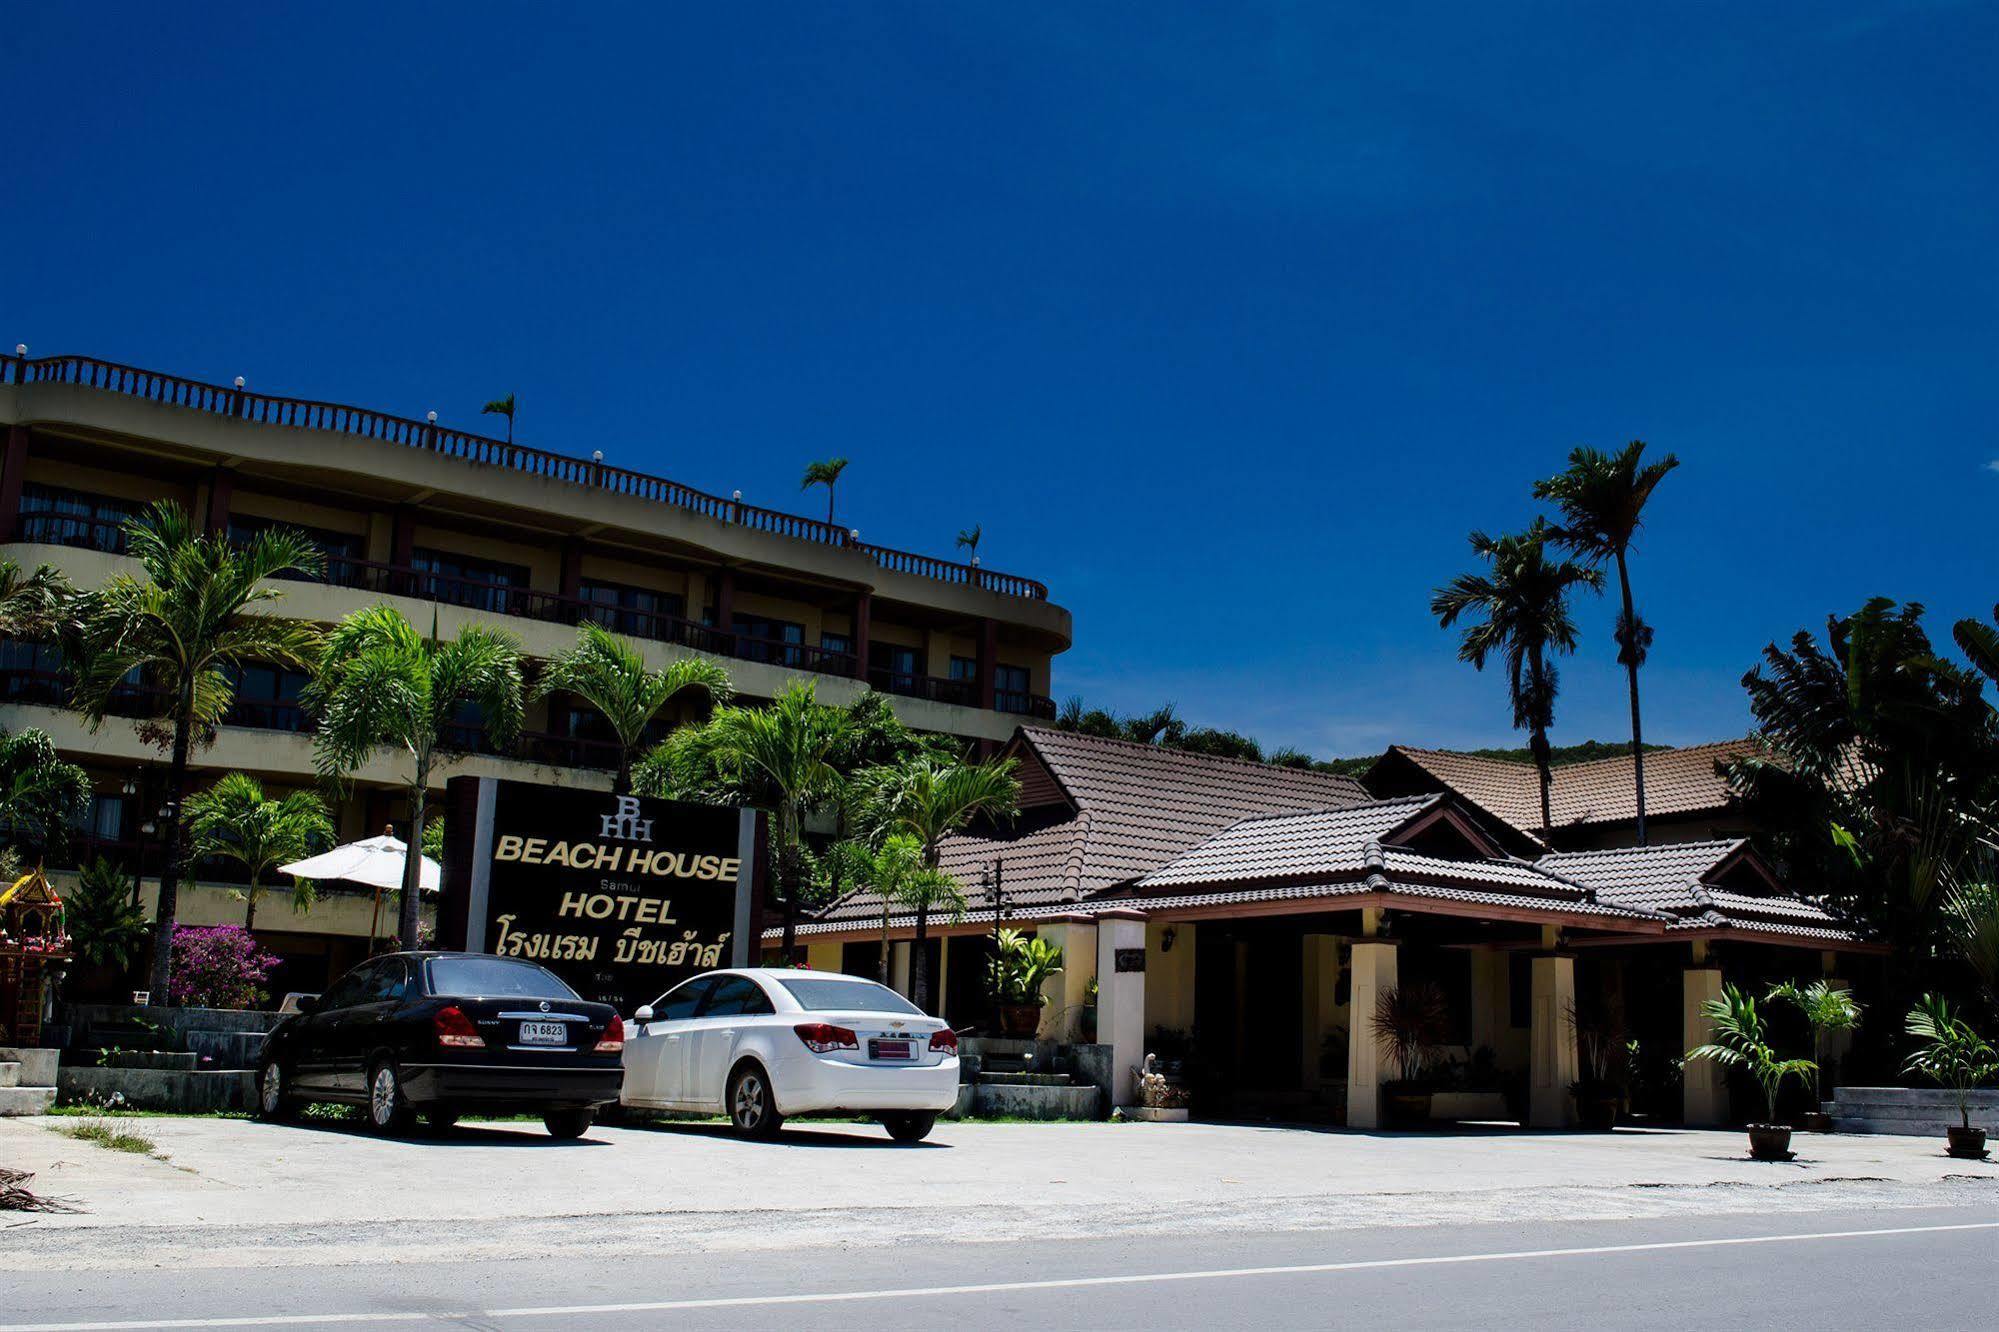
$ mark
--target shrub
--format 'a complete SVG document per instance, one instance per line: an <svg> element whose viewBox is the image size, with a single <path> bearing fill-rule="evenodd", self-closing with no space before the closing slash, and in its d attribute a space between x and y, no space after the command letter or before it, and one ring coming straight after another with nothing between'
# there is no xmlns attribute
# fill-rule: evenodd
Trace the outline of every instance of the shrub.
<svg viewBox="0 0 1999 1332"><path fill-rule="evenodd" d="M172 971L168 991L168 1001L176 1006L249 1009L268 1001L264 983L281 959L260 949L248 931L237 925L197 926L175 925L172 936Z"/></svg>

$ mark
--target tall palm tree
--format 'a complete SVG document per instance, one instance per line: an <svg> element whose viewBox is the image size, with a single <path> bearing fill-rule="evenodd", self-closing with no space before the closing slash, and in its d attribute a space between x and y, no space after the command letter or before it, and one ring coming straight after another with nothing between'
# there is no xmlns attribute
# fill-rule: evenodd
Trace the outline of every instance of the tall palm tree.
<svg viewBox="0 0 1999 1332"><path fill-rule="evenodd" d="M920 845L925 869L938 869L942 839L977 819L1010 820L1017 810L1021 787L1010 758L977 763L924 756L896 766L869 769L858 776L869 825L890 835L902 834L914 837ZM909 902L917 914L912 955L912 1002L927 1010L929 999L928 970L925 949L929 911L950 901L949 891L927 891L915 894Z"/></svg>
<svg viewBox="0 0 1999 1332"><path fill-rule="evenodd" d="M11 559L0 559L0 634L10 638L39 639L48 636L60 627L75 591L66 576L53 566L40 565L31 573L23 573L21 566Z"/></svg>
<svg viewBox="0 0 1999 1332"><path fill-rule="evenodd" d="M244 929L253 929L257 904L266 876L282 864L310 856L332 845L335 827L324 800L316 792L300 791L279 799L268 799L259 781L243 772L231 772L187 801L190 853L197 860L208 857L230 860L244 866L248 875ZM296 879L292 902L295 910L307 910L316 898L312 881Z"/></svg>
<svg viewBox="0 0 1999 1332"><path fill-rule="evenodd" d="M772 886L782 912L782 951L787 963L794 953L797 920L810 886L810 867L803 841L803 825L810 812L837 802L843 778L834 761L851 738L853 720L845 710L818 703L814 684L797 681L765 708L723 706L701 725L679 728L642 760L633 776L638 792L717 803L759 806L771 811Z"/></svg>
<svg viewBox="0 0 1999 1332"><path fill-rule="evenodd" d="M420 848L424 841L431 777L468 750L466 711L475 712L491 742L502 750L512 745L522 729L524 682L520 650L511 636L475 625L464 627L452 641L423 635L398 610L378 605L350 615L328 635L317 675L304 692L304 700L319 718L314 758L323 776L337 781L384 748L402 751L408 759L409 847ZM418 946L421 855L407 854L401 895L399 933L404 949Z"/></svg>
<svg viewBox="0 0 1999 1332"><path fill-rule="evenodd" d="M982 538L982 525L975 525L968 529L961 529L956 538L956 548L968 550L972 559L977 557L978 548Z"/></svg>
<svg viewBox="0 0 1999 1332"><path fill-rule="evenodd" d="M1488 563L1488 572L1462 574L1434 593L1430 609L1446 630L1468 615L1481 618L1462 629L1458 656L1481 671L1495 653L1506 663L1514 727L1530 731L1530 746L1538 771L1543 832L1552 827L1549 731L1559 682L1550 653L1575 651L1577 630L1569 609L1569 597L1575 589L1601 590L1602 571L1570 560L1550 561L1546 548L1552 532L1544 520L1537 519L1526 532L1494 538L1480 531L1470 535L1471 548Z"/></svg>
<svg viewBox="0 0 1999 1332"><path fill-rule="evenodd" d="M845 456L810 463L805 470L801 484L801 491L816 485L824 485L828 491L828 511L827 522L830 526L834 521L835 490L841 475L850 462Z"/></svg>
<svg viewBox="0 0 1999 1332"><path fill-rule="evenodd" d="M603 717L617 738L619 755L614 791L620 795L631 791L632 766L650 726L667 705L685 689L700 689L712 701L724 702L734 693L730 677L722 665L703 657L679 657L658 670L648 668L643 653L629 641L587 620L580 626L577 645L547 662L535 686L536 699L558 692L572 693L591 705Z"/></svg>
<svg viewBox="0 0 1999 1332"><path fill-rule="evenodd" d="M1677 457L1670 453L1650 463L1643 462L1644 441L1634 440L1612 455L1586 446L1572 451L1566 471L1535 484L1534 497L1554 502L1561 517L1551 539L1595 566L1614 561L1621 595L1621 608L1615 633L1619 659L1627 674L1634 766L1637 844L1646 845L1644 758L1638 676L1653 640L1653 631L1636 613L1628 570L1628 555L1650 497L1664 477L1679 465Z"/></svg>
<svg viewBox="0 0 1999 1332"><path fill-rule="evenodd" d="M171 753L161 831L165 852L156 914L150 988L158 1003L165 1003L171 969L171 939L184 860L182 811L195 732L218 725L234 699L237 671L253 663L305 670L315 658L322 636L314 625L253 610L281 599L283 591L267 581L287 571L317 576L324 567L324 553L300 531L282 528L265 529L244 545L203 529L176 502L160 500L125 525L128 552L141 566L141 574L116 573L98 590L79 596L69 640L75 666L74 705L97 726L126 695L129 680L143 675L158 701L156 720L171 732Z"/></svg>

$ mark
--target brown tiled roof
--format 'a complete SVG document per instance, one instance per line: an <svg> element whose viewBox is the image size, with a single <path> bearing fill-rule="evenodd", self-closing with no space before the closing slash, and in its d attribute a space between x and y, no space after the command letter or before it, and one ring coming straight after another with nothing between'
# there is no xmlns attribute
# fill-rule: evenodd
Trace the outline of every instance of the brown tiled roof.
<svg viewBox="0 0 1999 1332"><path fill-rule="evenodd" d="M1016 830L997 837L965 835L950 836L940 845L940 865L956 877L974 906L987 906L983 879L996 859L1002 863L1005 899L1010 907L1073 901L1148 873L1214 833L1246 817L1282 812L1326 809L1368 803L1372 797L1357 780L1342 775L1280 767L1038 727L1022 727L1012 747L1024 765L1039 764L1067 802L1025 811ZM858 892L821 914L824 919L879 915L879 898Z"/></svg>
<svg viewBox="0 0 1999 1332"><path fill-rule="evenodd" d="M1391 750L1423 770L1443 786L1518 829L1531 833L1541 830L1538 775L1532 764L1452 752L1395 746ZM1727 783L1716 771L1716 763L1757 751L1755 741L1746 738L1650 752L1645 755L1647 817L1697 813L1725 809L1733 800ZM1632 758L1625 756L1557 766L1552 771L1550 810L1555 827L1633 821L1637 814Z"/></svg>
<svg viewBox="0 0 1999 1332"><path fill-rule="evenodd" d="M1606 929L1630 922L1657 923L1662 919L1655 913L1591 901L1577 891L1561 898L1537 892L1509 892L1494 888L1476 888L1428 883L1382 874L1374 874L1360 879L1128 899L1109 899L1086 905L1082 910L1123 906L1137 907L1149 912L1228 904L1291 900L1334 899L1383 893L1421 901L1436 901L1603 918Z"/></svg>
<svg viewBox="0 0 1999 1332"><path fill-rule="evenodd" d="M1536 867L1594 888L1599 900L1666 913L1675 918L1673 929L1731 928L1838 941L1855 939L1855 933L1818 902L1805 897L1778 893L1745 893L1715 881L1732 860L1755 855L1744 840L1719 840L1593 851L1552 853L1536 860Z"/></svg>
<svg viewBox="0 0 1999 1332"><path fill-rule="evenodd" d="M1365 849L1373 844L1378 864L1382 839L1444 798L1433 795L1379 801L1333 810L1263 816L1239 821L1144 876L1139 885L1147 889L1193 884L1229 883L1327 873L1359 866Z"/></svg>

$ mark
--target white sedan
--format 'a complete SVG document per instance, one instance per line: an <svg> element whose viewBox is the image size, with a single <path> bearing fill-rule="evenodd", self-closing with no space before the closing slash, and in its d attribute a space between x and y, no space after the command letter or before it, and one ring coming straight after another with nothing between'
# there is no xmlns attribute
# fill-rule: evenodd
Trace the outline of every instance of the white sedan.
<svg viewBox="0 0 1999 1332"><path fill-rule="evenodd" d="M788 1115L841 1112L877 1115L898 1142L917 1142L929 1133L939 1113L952 1108L958 1096L959 1064L957 1036L943 1020L927 1015L890 989L862 978L800 969L745 969L710 972L687 981L637 1011L625 1038L622 1105L689 1112L726 1112L737 1131L752 1138L773 1135Z"/></svg>

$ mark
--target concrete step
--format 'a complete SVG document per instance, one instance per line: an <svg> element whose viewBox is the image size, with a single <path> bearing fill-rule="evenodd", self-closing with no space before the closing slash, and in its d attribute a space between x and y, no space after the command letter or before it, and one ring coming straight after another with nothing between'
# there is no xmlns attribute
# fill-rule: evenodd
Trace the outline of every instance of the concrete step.
<svg viewBox="0 0 1999 1332"><path fill-rule="evenodd" d="M10 1063L19 1065L16 1085L23 1087L52 1087L56 1085L61 1051L55 1048L32 1048L0 1046L0 1064Z"/></svg>
<svg viewBox="0 0 1999 1332"><path fill-rule="evenodd" d="M982 1071L978 1076L978 1082L983 1085L1070 1087L1080 1084L1070 1075L1055 1073L1000 1072Z"/></svg>
<svg viewBox="0 0 1999 1332"><path fill-rule="evenodd" d="M16 1061L0 1062L0 1089L20 1086L21 1064Z"/></svg>
<svg viewBox="0 0 1999 1332"><path fill-rule="evenodd" d="M1101 1092L1094 1086L1054 1086L1027 1084L983 1083L971 1087L968 1112L974 1116L1022 1118L1040 1120L1095 1120L1103 1117Z"/></svg>
<svg viewBox="0 0 1999 1332"><path fill-rule="evenodd" d="M246 1031L198 1029L189 1031L186 1036L187 1049L210 1062L205 1067L227 1069L254 1068L267 1034L261 1031Z"/></svg>
<svg viewBox="0 0 1999 1332"><path fill-rule="evenodd" d="M46 1114L53 1106L57 1090L53 1087L0 1087L0 1117L32 1116Z"/></svg>

